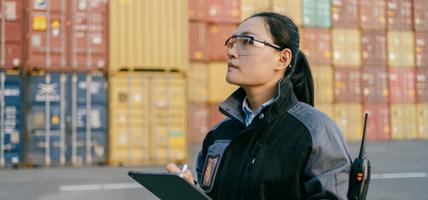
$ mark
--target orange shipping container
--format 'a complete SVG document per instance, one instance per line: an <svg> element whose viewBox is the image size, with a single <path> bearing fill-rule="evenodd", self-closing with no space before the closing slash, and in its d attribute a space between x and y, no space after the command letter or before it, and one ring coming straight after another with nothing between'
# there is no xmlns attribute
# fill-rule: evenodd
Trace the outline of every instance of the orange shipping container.
<svg viewBox="0 0 428 200"><path fill-rule="evenodd" d="M209 16L208 21L214 23L230 23L235 24L240 22L240 0L208 0L208 14Z"/></svg>
<svg viewBox="0 0 428 200"><path fill-rule="evenodd" d="M335 102L350 103L350 102L355 103L359 103L362 101L361 86L361 74L360 69L344 68L336 68L334 71L334 77L335 85L334 83L335 98Z"/></svg>
<svg viewBox="0 0 428 200"><path fill-rule="evenodd" d="M361 34L361 39L362 61L362 66L365 67L387 67L387 49L386 32L382 31L362 31Z"/></svg>
<svg viewBox="0 0 428 200"><path fill-rule="evenodd" d="M335 107L335 120L338 125L341 129L346 139L352 141L358 140L359 141L361 140L362 132L363 120L362 105L360 104L336 104Z"/></svg>
<svg viewBox="0 0 428 200"><path fill-rule="evenodd" d="M188 1L189 9L189 17L190 21L206 21L208 16L207 14L208 12L208 2L205 0L190 0Z"/></svg>
<svg viewBox="0 0 428 200"><path fill-rule="evenodd" d="M190 27L189 38L189 52L190 60L197 61L204 61L208 60L208 50L207 52L208 45L208 41L209 43L207 36L208 36L207 29L207 24L203 22L190 22L189 27Z"/></svg>
<svg viewBox="0 0 428 200"><path fill-rule="evenodd" d="M397 140L416 139L418 134L417 125L417 116L416 105L414 104L391 104L391 137L393 140Z"/></svg>
<svg viewBox="0 0 428 200"><path fill-rule="evenodd" d="M331 33L330 29L310 28L302 28L301 31L301 43L302 41L301 48L306 55L308 59L311 64L320 65L331 65L332 61L331 60L331 50L332 52L331 43Z"/></svg>
<svg viewBox="0 0 428 200"><path fill-rule="evenodd" d="M332 9L331 7L332 15L332 20L333 26L338 27L358 27L358 7L359 1L357 0L332 0L331 5L332 3Z"/></svg>
<svg viewBox="0 0 428 200"><path fill-rule="evenodd" d="M349 67L360 67L361 63L361 48L360 35L360 31L356 29L339 29L335 28L332 30L333 58L333 62L334 66Z"/></svg>
<svg viewBox="0 0 428 200"><path fill-rule="evenodd" d="M391 136L390 129L390 119L389 104L364 104L364 113L368 113L367 132L366 131L367 140L378 140L383 141L390 140Z"/></svg>
<svg viewBox="0 0 428 200"><path fill-rule="evenodd" d="M222 114L219 110L219 104L213 103L215 104L208 104L209 110L209 129L211 129L216 125L225 119L225 115Z"/></svg>
<svg viewBox="0 0 428 200"><path fill-rule="evenodd" d="M428 104L424 103L420 103L422 104L417 104L418 123L418 139L428 139Z"/></svg>
<svg viewBox="0 0 428 200"><path fill-rule="evenodd" d="M193 103L198 103L207 102L208 100L209 93L208 89L209 79L209 70L206 63L198 63L194 62L196 63L191 63L189 69L187 73L188 81L188 89L189 101Z"/></svg>
<svg viewBox="0 0 428 200"><path fill-rule="evenodd" d="M359 3L360 15L359 13L360 23L360 27L364 30L385 30L386 28L386 8L387 0L360 0Z"/></svg>
<svg viewBox="0 0 428 200"><path fill-rule="evenodd" d="M226 61L226 52L225 41L232 35L236 28L236 25L230 24L210 24L208 27L208 36L209 46L207 50L209 53L209 59L212 61Z"/></svg>
<svg viewBox="0 0 428 200"><path fill-rule="evenodd" d="M388 72L387 68L377 68L365 67L367 68L363 68L362 76L363 98L363 102L371 104L372 103L388 103L389 101L388 77Z"/></svg>
<svg viewBox="0 0 428 200"><path fill-rule="evenodd" d="M5 29L1 31L0 44L0 68L4 68L8 69L13 68L18 68L23 65L24 47L24 19L23 15L24 9L23 0L13 0L11 1L1 1L0 4L1 11L0 26Z"/></svg>
<svg viewBox="0 0 428 200"><path fill-rule="evenodd" d="M333 97L334 97L333 93L334 89L333 82L334 82L333 75L333 68L330 66L314 66L311 68L314 84L315 103L333 103Z"/></svg>
<svg viewBox="0 0 428 200"><path fill-rule="evenodd" d="M270 0L241 0L241 20L243 20L251 16L252 15L257 13L260 12L271 10Z"/></svg>
<svg viewBox="0 0 428 200"><path fill-rule="evenodd" d="M414 23L414 27L416 31L428 31L428 14L427 12L428 8L428 4L426 0L413 0L413 9Z"/></svg>
<svg viewBox="0 0 428 200"><path fill-rule="evenodd" d="M413 26L412 11L412 0L387 0L387 15L388 29L391 30L412 30Z"/></svg>
<svg viewBox="0 0 428 200"><path fill-rule="evenodd" d="M425 68L417 68L416 73L416 86L417 102L424 103L428 103L428 67L423 67Z"/></svg>
<svg viewBox="0 0 428 200"><path fill-rule="evenodd" d="M389 71L389 83L390 99L390 103L415 103L416 99L416 92L415 83L416 79L415 70L414 68L390 68Z"/></svg>
<svg viewBox="0 0 428 200"><path fill-rule="evenodd" d="M415 35L415 45L416 63L416 67L428 67L428 33L422 32L416 32ZM428 12L427 10L427 14L428 16Z"/></svg>
<svg viewBox="0 0 428 200"><path fill-rule="evenodd" d="M207 105L203 103L190 103L188 109L188 122L189 130L190 142L194 144L201 144L203 141L210 127L209 126L210 111L208 105Z"/></svg>
<svg viewBox="0 0 428 200"><path fill-rule="evenodd" d="M410 31L390 31L387 33L388 61L388 65L391 67L415 67L415 56L414 52L415 52L414 44L415 42L414 37L414 33Z"/></svg>

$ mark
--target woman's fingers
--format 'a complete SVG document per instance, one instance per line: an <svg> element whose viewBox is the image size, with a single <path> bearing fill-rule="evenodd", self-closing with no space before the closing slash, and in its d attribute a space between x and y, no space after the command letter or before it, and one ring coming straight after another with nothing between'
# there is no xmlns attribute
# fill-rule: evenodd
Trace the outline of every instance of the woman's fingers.
<svg viewBox="0 0 428 200"><path fill-rule="evenodd" d="M170 163L166 165L165 168L168 172L173 173L181 173L181 169L179 167L172 163Z"/></svg>
<svg viewBox="0 0 428 200"><path fill-rule="evenodd" d="M181 170L178 166L172 163L170 163L165 166L166 171L168 171L170 173L176 173L181 174L182 178L183 178L187 181L192 184L194 184L193 180L194 180L193 176L190 170L185 170L183 173Z"/></svg>
<svg viewBox="0 0 428 200"><path fill-rule="evenodd" d="M193 180L194 180L192 173L188 170L186 170L182 173L182 177L187 181L193 185L194 184Z"/></svg>

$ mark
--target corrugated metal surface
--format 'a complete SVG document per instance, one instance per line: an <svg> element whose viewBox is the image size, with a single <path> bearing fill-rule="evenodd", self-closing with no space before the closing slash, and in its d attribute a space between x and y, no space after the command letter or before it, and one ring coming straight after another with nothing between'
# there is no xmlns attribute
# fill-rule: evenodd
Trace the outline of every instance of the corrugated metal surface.
<svg viewBox="0 0 428 200"><path fill-rule="evenodd" d="M275 12L281 13L286 15L293 19L293 20L299 27L302 23L302 0L271 0L271 2L272 10Z"/></svg>
<svg viewBox="0 0 428 200"><path fill-rule="evenodd" d="M333 63L335 66L350 67L359 67L361 64L361 48L360 35L360 31L356 29L341 29L333 28L332 32L333 56Z"/></svg>
<svg viewBox="0 0 428 200"><path fill-rule="evenodd" d="M207 102L208 100L209 93L208 89L209 79L209 70L206 63L191 63L187 74L188 80L188 98L190 102L199 102L197 103Z"/></svg>
<svg viewBox="0 0 428 200"><path fill-rule="evenodd" d="M388 71L387 68L380 68L364 67L362 73L362 82L363 98L363 102L366 103L388 103L389 101L388 75Z"/></svg>
<svg viewBox="0 0 428 200"><path fill-rule="evenodd" d="M418 139L428 139L428 104L424 103L423 104L421 103L422 104L417 104L418 125Z"/></svg>
<svg viewBox="0 0 428 200"><path fill-rule="evenodd" d="M188 159L187 130L186 84L182 73L155 73L143 72L141 73L122 73L116 74L110 77L110 108L109 163L115 165L146 165L161 164L169 162L184 162Z"/></svg>
<svg viewBox="0 0 428 200"><path fill-rule="evenodd" d="M335 118L334 113L335 113L334 110L334 104L328 103L317 103L319 104L315 104L315 108L316 108L328 115L331 119L334 119Z"/></svg>
<svg viewBox="0 0 428 200"><path fill-rule="evenodd" d="M229 84L226 80L227 68L227 64L223 62L212 62L208 64L209 72L208 97L208 102L211 103L218 103L222 102L235 91L238 87L234 85Z"/></svg>
<svg viewBox="0 0 428 200"><path fill-rule="evenodd" d="M302 28L301 31L301 50L305 53L311 64L320 65L331 65L332 61L331 56L332 47L331 46L331 33L330 29L308 28Z"/></svg>
<svg viewBox="0 0 428 200"><path fill-rule="evenodd" d="M0 1L0 8L2 8L0 11L1 16L5 16L0 18L0 68L17 68L23 65L23 61L24 51L23 47L24 43L24 19L23 15L24 9L23 1L19 0L10 0L6 1Z"/></svg>
<svg viewBox="0 0 428 200"><path fill-rule="evenodd" d="M208 0L208 20L209 22L218 23L239 23L240 21L240 0Z"/></svg>
<svg viewBox="0 0 428 200"><path fill-rule="evenodd" d="M232 35L235 30L237 26L233 24L210 24L208 27L208 42L209 46L207 50L208 50L209 54L209 60L212 61L226 61L226 52L225 41Z"/></svg>
<svg viewBox="0 0 428 200"><path fill-rule="evenodd" d="M191 60L196 61L205 61L207 60L209 55L208 56L209 51L207 51L209 46L208 45L209 40L208 39L207 24L203 22L190 22L189 43L189 55Z"/></svg>
<svg viewBox="0 0 428 200"><path fill-rule="evenodd" d="M412 9L412 0L387 0L387 15L388 29L393 30L410 30L413 28Z"/></svg>
<svg viewBox="0 0 428 200"><path fill-rule="evenodd" d="M361 34L361 40L362 62L362 66L365 67L386 67L388 66L387 57L387 49L386 32L384 31L362 31Z"/></svg>
<svg viewBox="0 0 428 200"><path fill-rule="evenodd" d="M360 12L359 19L360 17L360 27L365 30L385 30L387 22L386 17L386 8L387 4L386 0L375 0L377 1L369 0L359 0Z"/></svg>
<svg viewBox="0 0 428 200"><path fill-rule="evenodd" d="M367 128L366 132L367 140L372 140L384 141L389 140L391 139L390 120L390 115L389 104L364 104L364 113L368 113L369 115L367 124Z"/></svg>
<svg viewBox="0 0 428 200"><path fill-rule="evenodd" d="M359 23L359 16L358 18L359 11L358 7L359 1L357 0L332 0L332 5L331 9L332 15L332 20L333 26L338 27L358 27Z"/></svg>
<svg viewBox="0 0 428 200"><path fill-rule="evenodd" d="M388 31L387 35L388 59L388 63L390 67L415 67L415 56L414 54L415 50L414 45L415 41L414 40L414 33L409 31Z"/></svg>
<svg viewBox="0 0 428 200"><path fill-rule="evenodd" d="M311 68L311 69L313 76L314 85L315 101L317 103L333 103L333 99L334 95L333 96L334 87L333 68L329 66L315 66Z"/></svg>
<svg viewBox="0 0 428 200"><path fill-rule="evenodd" d="M207 104L201 103L190 103L188 109L188 118L189 132L190 142L194 144L202 144L203 140L208 132L209 128L209 124L210 112L209 108Z"/></svg>
<svg viewBox="0 0 428 200"><path fill-rule="evenodd" d="M416 96L415 79L416 77L414 68L390 68L389 71L389 80L390 102L393 103L414 103L416 100Z"/></svg>
<svg viewBox="0 0 428 200"><path fill-rule="evenodd" d="M416 87L417 101L420 102L428 102L428 67L424 67L426 68L417 68L416 71Z"/></svg>
<svg viewBox="0 0 428 200"><path fill-rule="evenodd" d="M208 126L210 129L215 125L219 123L223 120L225 119L225 117L219 110L219 104L215 103L211 103L213 104L208 104L209 110L209 121Z"/></svg>
<svg viewBox="0 0 428 200"><path fill-rule="evenodd" d="M23 107L23 92L22 94L23 83L22 76L18 74L11 74L0 71L0 167L7 167L20 164L23 162L23 144L24 140L23 129L24 124Z"/></svg>
<svg viewBox="0 0 428 200"><path fill-rule="evenodd" d="M243 20L247 18L256 13L265 11L269 11L271 7L270 4L270 0L241 0L240 5L241 3L241 20Z"/></svg>
<svg viewBox="0 0 428 200"><path fill-rule="evenodd" d="M427 12L428 8L428 2L427 4L426 0L413 0L413 9L414 23L414 27L416 31L428 31L428 16Z"/></svg>
<svg viewBox="0 0 428 200"><path fill-rule="evenodd" d="M416 105L414 104L391 104L391 137L393 140L397 140L416 139L418 134L417 125L417 114Z"/></svg>
<svg viewBox="0 0 428 200"><path fill-rule="evenodd" d="M192 21L203 21L207 20L208 15L208 2L205 0L188 0L188 4L189 8L188 12L189 20Z"/></svg>
<svg viewBox="0 0 428 200"><path fill-rule="evenodd" d="M361 90L362 92L361 79L361 73L360 69L342 68L336 68L334 71L334 77L335 83L334 87L335 95L335 102L346 102L361 103L362 101L362 97Z"/></svg>
<svg viewBox="0 0 428 200"><path fill-rule="evenodd" d="M329 0L303 0L303 26L308 27L314 27L327 28L331 27L331 1Z"/></svg>
<svg viewBox="0 0 428 200"><path fill-rule="evenodd" d="M352 141L356 140L360 141L361 140L362 132L363 120L362 105L360 104L336 104L335 107L335 120L338 125L341 129L346 139Z"/></svg>
<svg viewBox="0 0 428 200"><path fill-rule="evenodd" d="M416 32L415 35L415 46L416 62L416 66L419 67L428 67L428 33L422 32ZM428 15L428 10L427 12L427 17Z"/></svg>
<svg viewBox="0 0 428 200"><path fill-rule="evenodd" d="M111 0L109 3L109 29L110 53L109 62L110 70L115 71L124 68L134 69L135 68L152 68L156 69L173 68L185 70L188 65L188 10L188 6L187 1L176 1L160 0L156 1L148 0Z"/></svg>

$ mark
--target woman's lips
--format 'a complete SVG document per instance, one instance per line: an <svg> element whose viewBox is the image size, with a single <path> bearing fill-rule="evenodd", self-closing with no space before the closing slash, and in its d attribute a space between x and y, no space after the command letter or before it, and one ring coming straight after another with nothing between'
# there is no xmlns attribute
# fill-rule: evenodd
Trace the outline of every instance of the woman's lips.
<svg viewBox="0 0 428 200"><path fill-rule="evenodd" d="M233 63L228 63L228 68L232 68L239 69L239 67L235 65L231 64Z"/></svg>

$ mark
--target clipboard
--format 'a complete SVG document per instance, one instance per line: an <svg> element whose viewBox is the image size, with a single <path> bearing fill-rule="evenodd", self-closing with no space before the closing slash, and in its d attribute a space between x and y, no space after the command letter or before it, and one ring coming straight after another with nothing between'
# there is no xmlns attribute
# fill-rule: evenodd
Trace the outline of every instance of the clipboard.
<svg viewBox="0 0 428 200"><path fill-rule="evenodd" d="M195 187L182 178L178 174L166 173L154 173L133 171L129 171L128 175L155 195L159 198L163 200L180 200L184 199L189 200L212 200L206 193L200 189Z"/></svg>

